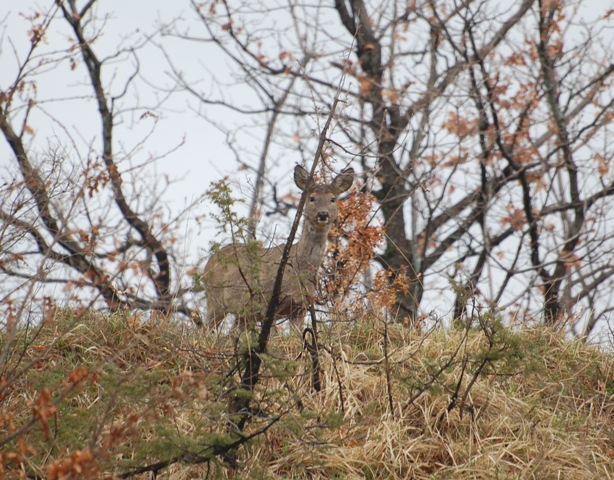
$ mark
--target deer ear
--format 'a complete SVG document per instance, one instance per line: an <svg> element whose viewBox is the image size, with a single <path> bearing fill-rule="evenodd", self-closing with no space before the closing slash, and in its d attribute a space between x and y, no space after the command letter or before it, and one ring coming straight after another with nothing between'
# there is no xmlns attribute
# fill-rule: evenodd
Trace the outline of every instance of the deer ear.
<svg viewBox="0 0 614 480"><path fill-rule="evenodd" d="M294 170L294 179L295 183L300 190L306 190L312 186L314 182L309 173L306 169L299 165L297 165Z"/></svg>
<svg viewBox="0 0 614 480"><path fill-rule="evenodd" d="M354 170L351 168L347 168L342 171L333 181L331 185L337 193L341 193L346 191L352 186L354 179Z"/></svg>

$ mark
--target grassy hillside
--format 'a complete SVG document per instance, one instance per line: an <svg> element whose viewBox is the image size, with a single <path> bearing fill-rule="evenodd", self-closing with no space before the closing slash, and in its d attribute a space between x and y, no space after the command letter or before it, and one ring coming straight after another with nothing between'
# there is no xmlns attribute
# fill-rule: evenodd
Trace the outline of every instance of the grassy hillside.
<svg viewBox="0 0 614 480"><path fill-rule="evenodd" d="M415 479L479 478L592 479L614 478L614 356L543 329L512 331L487 318L469 331L438 329L421 333L376 321L339 322L320 331L321 391L312 389L312 356L302 348L301 336L278 333L272 338L257 389L251 394L252 415L243 434L236 430L237 417L227 408L236 395L249 395L236 389L238 355L254 341L253 335L222 335L187 327L165 319L140 320L137 316L88 314L84 315L67 310L56 313L42 328L21 329L14 337L0 336L1 347L10 353L1 367L0 464L5 479L26 473L32 478L150 478L153 471L161 478L180 479L196 478Z"/></svg>

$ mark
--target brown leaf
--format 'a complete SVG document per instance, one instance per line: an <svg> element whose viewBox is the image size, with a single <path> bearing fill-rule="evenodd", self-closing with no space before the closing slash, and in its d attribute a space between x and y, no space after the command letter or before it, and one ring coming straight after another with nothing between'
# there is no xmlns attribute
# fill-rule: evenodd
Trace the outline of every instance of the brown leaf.
<svg viewBox="0 0 614 480"><path fill-rule="evenodd" d="M367 78L363 76L358 79L360 84L360 86L359 90L360 94L365 95L369 94L371 91L372 85L371 81Z"/></svg>
<svg viewBox="0 0 614 480"><path fill-rule="evenodd" d="M395 104L399 102L400 97L397 91L396 90L392 90L384 89L382 92L383 97Z"/></svg>
<svg viewBox="0 0 614 480"><path fill-rule="evenodd" d="M609 172L609 161L608 161L601 155L597 154L595 157L596 162L597 160L598 167L598 171L601 176L603 176Z"/></svg>

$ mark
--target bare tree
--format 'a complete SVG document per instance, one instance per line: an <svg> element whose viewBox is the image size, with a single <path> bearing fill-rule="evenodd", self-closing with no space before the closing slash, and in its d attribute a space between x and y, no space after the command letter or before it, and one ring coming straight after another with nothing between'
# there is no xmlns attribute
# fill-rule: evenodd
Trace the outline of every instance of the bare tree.
<svg viewBox="0 0 614 480"><path fill-rule="evenodd" d="M0 129L12 152L14 162L3 176L2 197L0 213L0 274L5 278L2 299L5 306L23 298L24 291L40 290L37 285L62 285L69 299L84 301L88 304L101 297L109 309L132 308L170 312L179 311L197 317L187 306L182 296L186 291L175 276L182 267L179 255L174 256L175 230L181 215L168 216L159 201L166 184L144 175L146 165L157 158L138 161L135 154L153 134L158 116L145 105L135 104L132 98L135 80L140 75L138 52L147 40L138 40L126 47L120 47L110 56L101 59L93 46L106 22L96 18L94 1L78 6L76 0L52 2L48 11L32 14L29 50L22 55L18 49L14 50L14 73L11 84L1 86L0 113ZM39 100L37 86L51 67L77 70L86 76L86 89L65 101L97 112L99 127L93 132L78 131L79 138L45 110L46 97ZM117 127L130 114L153 125L149 134L127 152L115 137ZM29 139L37 125L34 117L43 113L61 134L48 139L48 147L43 151L29 147ZM45 46L52 26L61 29L69 39L68 45L50 50ZM124 68L131 70L122 81L113 78L118 59Z"/></svg>
<svg viewBox="0 0 614 480"><path fill-rule="evenodd" d="M166 54L175 83L172 91L190 94L195 109L224 132L238 164L255 173L250 215L254 220L263 208L283 213L294 203L277 195L278 172L288 173L297 161L311 159L322 125L339 91L340 101L323 153L323 163L337 161L336 171L352 164L379 202L375 216L387 227L386 247L376 259L380 266L410 279L409 290L398 293L395 318L418 324L432 309L464 317L469 296L479 308L504 309L509 318L542 313L547 324L568 321L570 330L585 336L612 310L611 199L614 188L611 169L612 67L605 9L584 22L583 2L527 1L508 7L492 1L369 2L364 0L295 3L290 0L274 7L256 2L191 2L198 28L174 21L160 27L157 43ZM177 273L183 266L173 249L178 236L172 230L179 216L165 216L159 204L160 189L144 181L132 151L123 151L116 138L117 123L129 112L156 123L154 110L127 100L140 77L138 49L147 39L119 49L112 55L100 59L94 43L105 23L95 23L95 2L66 1L53 4L46 13L32 16L30 51L16 58L13 81L1 87L0 127L15 157L2 188L2 273L17 292L34 285L57 283L77 298L95 292L111 306L191 312L184 299L188 285ZM45 151L30 149L31 119L45 108L37 96L36 81L53 65L68 65L86 74L88 94L78 94L96 108L100 127L85 143L70 134L51 138ZM170 35L198 46L198 55L223 60L226 67L184 70L165 44ZM72 43L66 49L42 50L48 28L61 23ZM104 76L112 61L130 58L133 70L121 84ZM10 288L2 295L6 306L17 296ZM209 87L199 91L199 78Z"/></svg>
<svg viewBox="0 0 614 480"><path fill-rule="evenodd" d="M296 3L290 0L274 8L254 2L191 3L205 30L188 34L171 26L166 32L226 56L232 68L234 85L229 78L205 77L235 89L250 87L256 100L247 105L234 100L230 94L194 95L195 100L211 108L226 107L256 124L268 115L276 118L273 155L283 160L290 150L313 149L312 122L328 110L340 84L344 105L329 136L329 153L345 164L361 165L366 180L371 179L387 235L386 249L377 259L381 266L410 277L410 290L398 295L396 317L415 323L447 301L455 317L463 316L468 295L485 308L505 308L509 318L540 313L549 325L564 319L577 334L589 334L612 307L609 292L612 282L610 207L614 184L611 171L612 59L608 46L608 13L604 10L589 21L583 21L582 2L541 1L527 0L510 6L490 1L369 2L364 0ZM243 151L242 161L255 167L258 159ZM183 85L189 85L193 78L177 77ZM453 284L455 300L448 293Z"/></svg>

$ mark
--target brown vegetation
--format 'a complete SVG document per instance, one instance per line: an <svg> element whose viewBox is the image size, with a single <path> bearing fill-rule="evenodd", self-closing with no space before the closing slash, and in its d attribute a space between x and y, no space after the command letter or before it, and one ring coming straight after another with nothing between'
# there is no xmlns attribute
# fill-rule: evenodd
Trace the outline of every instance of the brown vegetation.
<svg viewBox="0 0 614 480"><path fill-rule="evenodd" d="M192 2L193 30L185 29L179 18L104 57L99 50L107 19L97 15L96 1L60 0L22 17L29 23L25 53L15 49L10 78L0 88L0 130L10 151L0 193L0 476L40 478L146 478L152 474L179 478L612 478L614 474L614 356L584 342L598 330L607 338L614 282L612 203L614 196L613 85L614 62L606 33L612 12L603 12L586 24L573 2L524 0L508 10L497 1L336 1L331 6L310 0L275 11L259 0ZM265 205L277 219L297 209L273 282L260 306L263 314L226 334L195 328L204 310L195 294L202 286L202 258L187 268L178 225L187 211L166 212L145 166L163 155L139 159L147 134L125 150L118 139L126 119L155 120L158 114L141 103L139 48L146 43L165 51L165 41L199 47L200 58L212 58L211 47L233 65L227 79L214 68L207 72L213 93L204 96L171 55L165 55L175 83L165 93L189 95L199 111L233 111L227 143L239 166L256 174L249 219L234 212L230 184L218 181L207 193L221 214L210 213L221 229L244 228L249 239L266 237L255 221ZM286 335L272 330L283 291L283 275L305 201L277 196L277 174L270 161L289 158L313 165L309 178L350 165L358 172L357 190L339 204L339 218L310 301L311 327ZM42 146L30 138L42 125L36 114L58 98L39 99L39 81L62 64L84 89L69 99L94 111L100 124L95 132L74 131L53 117L58 137ZM241 143L248 128L236 127L242 118L262 136L262 147L257 154ZM45 50L58 23L67 43ZM235 98L233 87L254 89L247 106ZM117 64L130 67L126 76L110 74ZM260 268L264 251L256 249L253 267ZM213 122L224 131L225 115Z"/></svg>
<svg viewBox="0 0 614 480"><path fill-rule="evenodd" d="M614 356L542 328L511 331L491 320L470 331L438 329L421 334L368 317L351 323L341 317L320 332L322 390L313 392L309 363L298 336L275 336L263 361L263 380L253 393L257 411L242 435L232 429L226 408L233 391L226 374L233 361L221 352L232 350L233 338L186 328L160 317L145 321L135 315L81 315L67 310L59 311L38 330L20 331L17 340L26 348L6 364L9 375L28 365L28 375L1 387L2 400L0 465L6 479L24 472L38 478L124 477L149 478L145 472L155 471L169 478L292 478L503 478L611 478L614 473ZM233 443L254 436L233 451Z"/></svg>

